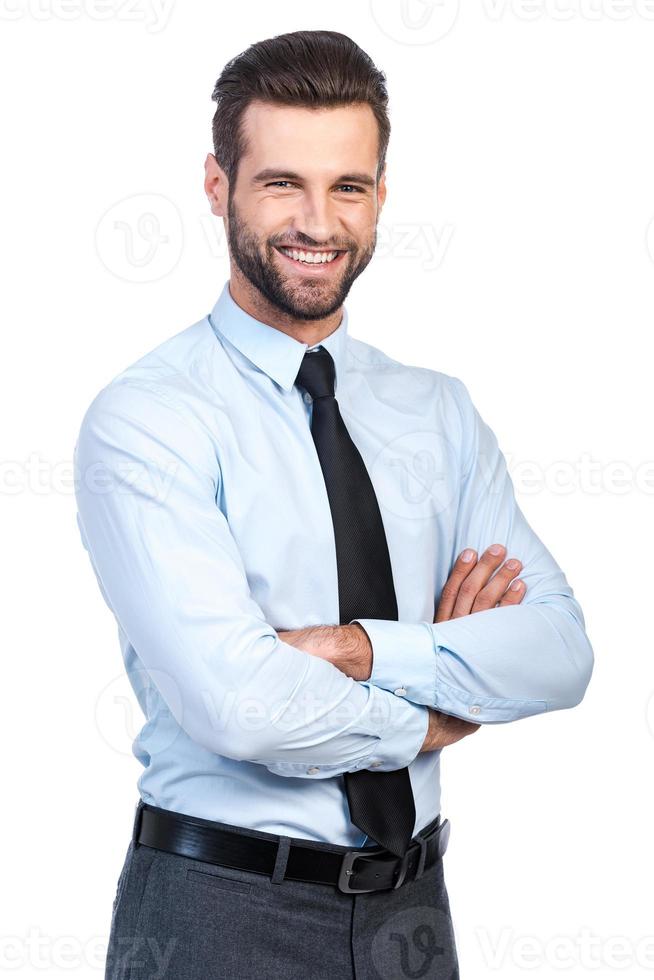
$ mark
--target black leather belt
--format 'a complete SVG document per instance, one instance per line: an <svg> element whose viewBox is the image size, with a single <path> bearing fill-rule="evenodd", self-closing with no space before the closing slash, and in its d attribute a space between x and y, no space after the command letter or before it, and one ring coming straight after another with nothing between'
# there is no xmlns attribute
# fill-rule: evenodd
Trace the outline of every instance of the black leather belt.
<svg viewBox="0 0 654 980"><path fill-rule="evenodd" d="M265 874L275 882L290 879L336 886L345 893L358 893L397 888L418 878L442 857L447 847L450 828L449 820L441 821L439 815L415 835L409 848L403 858L399 858L384 848L372 846L357 849L260 832L255 836L250 830L152 806L141 799L137 805L132 838L136 843L212 864Z"/></svg>

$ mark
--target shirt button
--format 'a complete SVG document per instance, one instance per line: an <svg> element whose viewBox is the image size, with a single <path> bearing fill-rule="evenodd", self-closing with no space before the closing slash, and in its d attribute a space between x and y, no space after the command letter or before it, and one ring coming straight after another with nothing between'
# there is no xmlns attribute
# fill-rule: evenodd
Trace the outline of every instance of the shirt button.
<svg viewBox="0 0 654 980"><path fill-rule="evenodd" d="M309 392L305 392L304 396L304 401L307 403L311 403L312 399L312 397Z"/></svg>
<svg viewBox="0 0 654 980"><path fill-rule="evenodd" d="M403 696L407 694L406 688L402 687L398 687L400 688L395 689L394 694L398 696Z"/></svg>
<svg viewBox="0 0 654 980"><path fill-rule="evenodd" d="M382 761L378 760L371 763L370 768L376 768L380 766Z"/></svg>
<svg viewBox="0 0 654 980"><path fill-rule="evenodd" d="M469 713L476 715L480 713L481 709L479 705L474 705L469 708Z"/></svg>
<svg viewBox="0 0 654 980"><path fill-rule="evenodd" d="M319 772L319 767L311 767L307 770L307 774L314 774L318 772Z"/></svg>

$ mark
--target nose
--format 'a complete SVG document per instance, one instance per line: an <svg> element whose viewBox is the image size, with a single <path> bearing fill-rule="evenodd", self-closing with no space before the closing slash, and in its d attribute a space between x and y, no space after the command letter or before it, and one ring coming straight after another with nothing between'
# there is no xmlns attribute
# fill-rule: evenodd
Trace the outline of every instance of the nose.
<svg viewBox="0 0 654 980"><path fill-rule="evenodd" d="M302 195L298 229L302 231L319 245L333 243L336 226L333 203L330 198L329 192L307 189L306 193Z"/></svg>

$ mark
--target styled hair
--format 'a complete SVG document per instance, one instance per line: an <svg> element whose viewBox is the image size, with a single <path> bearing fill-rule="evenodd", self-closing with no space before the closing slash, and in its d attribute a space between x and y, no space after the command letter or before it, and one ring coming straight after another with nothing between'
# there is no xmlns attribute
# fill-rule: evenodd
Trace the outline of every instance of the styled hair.
<svg viewBox="0 0 654 980"><path fill-rule="evenodd" d="M377 182L383 170L390 133L390 122L387 111L388 99L385 74L376 67L368 55L348 36L339 32L317 30L286 33L253 44L226 64L214 87L212 99L217 104L212 123L214 154L229 181L231 194L236 183L239 161L249 147L241 126L242 116L250 103L256 100L264 103L303 107L333 107L368 102L379 126Z"/></svg>

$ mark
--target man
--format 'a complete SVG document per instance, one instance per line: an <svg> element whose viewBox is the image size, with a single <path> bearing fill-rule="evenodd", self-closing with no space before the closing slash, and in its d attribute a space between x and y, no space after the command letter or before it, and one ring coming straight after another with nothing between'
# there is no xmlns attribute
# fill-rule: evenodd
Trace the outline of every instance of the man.
<svg viewBox="0 0 654 980"><path fill-rule="evenodd" d="M215 87L214 152L207 157L205 187L213 214L223 219L229 241L230 275L210 315L162 343L103 387L86 412L75 449L78 525L105 599L116 617L126 670L147 720L133 745L142 766L134 825L113 906L106 977L237 978L458 978L457 955L442 867L450 823L440 817L439 751L485 725L576 705L584 695L594 663L582 613L562 572L520 512L498 443L459 379L431 369L405 366L352 336L343 300L374 254L377 222L385 199L385 156L389 133L385 77L347 36L332 31L301 31L256 43L226 66Z"/></svg>

